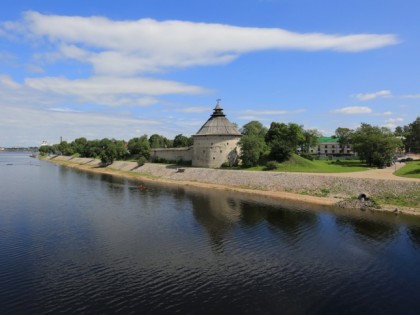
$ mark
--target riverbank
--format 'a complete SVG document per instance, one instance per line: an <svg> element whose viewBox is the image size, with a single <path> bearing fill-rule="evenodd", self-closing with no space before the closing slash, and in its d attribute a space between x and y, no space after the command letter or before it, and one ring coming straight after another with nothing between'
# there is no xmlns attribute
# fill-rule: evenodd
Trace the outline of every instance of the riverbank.
<svg viewBox="0 0 420 315"><path fill-rule="evenodd" d="M329 206L340 205L347 208L356 207L354 202L345 203L341 202L345 200L354 199L363 194L376 200L392 200L392 198L417 198L420 194L420 181L404 180L400 178L394 180L388 179L359 178L333 174L320 174L273 172L266 172L197 168L180 168L176 166L150 163L138 167L136 162L117 161L106 167L100 167L100 160L85 158L76 158L65 156L54 156L46 159L52 162L67 166L92 172L110 174L149 181L161 182L169 184L184 185L200 187L207 189L216 189L238 191L249 194L259 195L286 200ZM379 211L391 211L397 213L403 213L420 215L420 205L410 206L389 205L381 203Z"/></svg>

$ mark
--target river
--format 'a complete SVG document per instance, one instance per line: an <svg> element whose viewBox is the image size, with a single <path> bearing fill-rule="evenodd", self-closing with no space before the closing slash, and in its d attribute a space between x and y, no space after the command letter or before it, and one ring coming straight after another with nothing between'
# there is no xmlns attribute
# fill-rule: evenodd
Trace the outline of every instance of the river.
<svg viewBox="0 0 420 315"><path fill-rule="evenodd" d="M74 170L29 157L29 153L0 153L0 314L174 314L418 314L420 307L420 218L393 214L343 210L295 204L229 192L137 182L126 179Z"/></svg>

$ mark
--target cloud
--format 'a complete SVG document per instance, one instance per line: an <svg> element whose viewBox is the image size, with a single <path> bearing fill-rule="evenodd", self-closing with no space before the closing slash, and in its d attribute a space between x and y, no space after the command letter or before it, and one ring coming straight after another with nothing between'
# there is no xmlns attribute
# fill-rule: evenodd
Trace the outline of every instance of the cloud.
<svg viewBox="0 0 420 315"><path fill-rule="evenodd" d="M405 120L402 118L390 118L386 120L387 123L391 123L402 122Z"/></svg>
<svg viewBox="0 0 420 315"><path fill-rule="evenodd" d="M0 137L0 142L4 146L22 145L27 146L36 146L40 144L42 140L46 140L50 143L58 143L60 135L67 140L71 141L79 137L87 137L93 139L109 138L130 139L134 137L135 131L141 127L142 133L146 133L150 131L157 131L160 127L161 122L153 119L144 119L140 118L113 112L77 112L70 110L48 110L10 106L6 106L0 103L2 110L2 123ZM12 138L14 143L10 142Z"/></svg>
<svg viewBox="0 0 420 315"><path fill-rule="evenodd" d="M346 107L339 109L334 110L333 112L336 113L348 115L363 114L367 114L372 113L372 109L368 107L356 106L349 106L351 107Z"/></svg>
<svg viewBox="0 0 420 315"><path fill-rule="evenodd" d="M91 64L98 75L133 75L142 73L160 71L175 67L180 68L203 65L227 64L245 53L266 50L284 50L288 49L308 51L329 50L343 52L358 52L398 44L398 36L391 34L363 34L335 35L319 33L297 33L278 28L241 27L229 25L170 20L166 21L158 21L151 19L143 19L131 21L115 21L102 17L91 17L48 15L30 11L25 13L22 20L18 22L2 23L3 30L20 34L31 40L37 39L47 40L58 57L74 59Z"/></svg>
<svg viewBox="0 0 420 315"><path fill-rule="evenodd" d="M381 126L384 127L391 129L390 130L396 129L395 128L399 125L397 125L393 123L388 123Z"/></svg>
<svg viewBox="0 0 420 315"><path fill-rule="evenodd" d="M25 79L23 85L14 81L8 76L0 76L0 90L3 90L4 95L17 101L25 99L32 99L36 96L44 101L48 103L55 102L73 102L81 104L97 104L105 106L135 106L139 107L152 105L158 103L158 96L173 94L192 95L207 93L206 89L196 86L184 84L173 81L139 78L94 77L83 79L78 79L72 80L62 77L54 77L32 78Z"/></svg>
<svg viewBox="0 0 420 315"><path fill-rule="evenodd" d="M356 98L362 101L366 101L371 100L378 98L388 98L392 96L391 92L388 90L383 90L376 92L372 93L368 93L362 94L363 93L357 94L355 96Z"/></svg>

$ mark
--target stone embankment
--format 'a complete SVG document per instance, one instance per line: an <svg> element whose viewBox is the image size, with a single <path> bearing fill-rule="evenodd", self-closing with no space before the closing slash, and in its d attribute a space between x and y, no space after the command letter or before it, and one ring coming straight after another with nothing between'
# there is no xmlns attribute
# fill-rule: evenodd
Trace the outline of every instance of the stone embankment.
<svg viewBox="0 0 420 315"><path fill-rule="evenodd" d="M270 192L283 192L320 197L333 198L337 201L350 198L356 198L361 194L374 197L387 195L394 196L405 194L411 194L416 195L420 194L420 180L401 180L401 178L391 179L379 179L358 177L347 177L342 173L338 175L276 172L267 172L198 168L181 168L177 166L147 163L139 168L135 162L118 161L106 167L109 169L130 172L148 177L172 181L212 184L243 189L249 189ZM58 156L53 160L92 167L101 165L99 160Z"/></svg>

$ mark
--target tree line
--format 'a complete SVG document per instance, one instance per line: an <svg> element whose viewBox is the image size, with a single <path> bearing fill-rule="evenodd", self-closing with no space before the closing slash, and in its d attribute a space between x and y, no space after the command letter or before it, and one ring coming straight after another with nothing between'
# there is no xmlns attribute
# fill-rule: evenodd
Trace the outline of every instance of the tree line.
<svg viewBox="0 0 420 315"><path fill-rule="evenodd" d="M272 122L269 128L265 127L260 121L251 121L240 129L242 136L239 142L241 150L241 159L243 167L250 167L258 165L266 165L272 161L283 162L289 159L292 154L299 152L300 155L309 159L314 159L310 152L310 148L316 147L322 134L317 129L306 129L301 125L294 123L287 123ZM336 129L335 134L341 146L351 145L360 159L369 165L379 167L391 163L397 151L413 152L420 152L420 116L414 122L402 127L397 127L394 133L388 128L363 123L355 130L340 127ZM149 160L151 149L156 148L187 147L193 145L193 138L179 134L172 141L156 133L149 137L145 135L131 139L127 142L119 140L105 138L101 140L88 140L84 138L79 138L70 143L63 141L59 144L51 146L42 146L39 150L41 154L48 154L79 155L80 157L99 158L105 164L109 164L116 160L136 159L140 165Z"/></svg>
<svg viewBox="0 0 420 315"><path fill-rule="evenodd" d="M40 154L44 155L48 154L77 155L81 157L92 158L99 158L103 164L110 164L115 160L137 160L142 164L150 158L150 152L152 148L156 148L187 147L192 145L192 137L187 137L181 134L177 135L173 140L168 139L162 135L154 134L149 137L145 135L133 138L128 141L104 138L100 140L88 140L84 137L78 138L71 142L63 141L58 144L42 146L39 149Z"/></svg>
<svg viewBox="0 0 420 315"><path fill-rule="evenodd" d="M239 143L241 147L241 159L244 166L250 167L258 165L267 165L270 161L283 162L289 159L292 154L299 151L302 156L313 160L313 156L310 152L310 148L316 147L321 133L315 129L304 129L303 126L293 123L284 123L272 122L269 128L267 128L257 121L251 121L241 128L242 137ZM393 163L396 153L405 151L413 153L420 152L420 116L415 121L405 126L396 128L394 133L389 128L369 125L371 124L362 123L360 127L355 130L340 127L335 130L335 136L341 147L351 145L354 152L357 152L358 158L370 166L375 166L379 167Z"/></svg>

